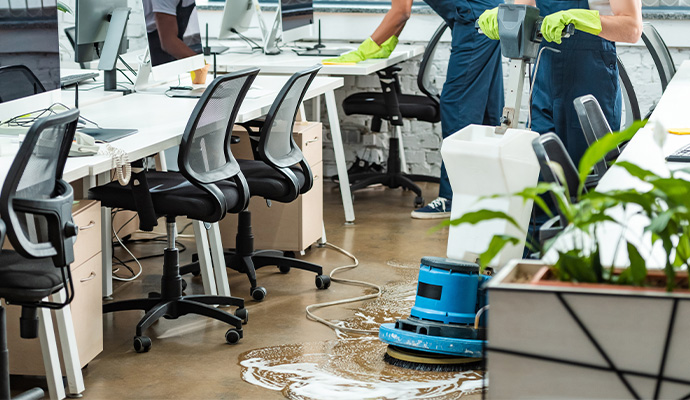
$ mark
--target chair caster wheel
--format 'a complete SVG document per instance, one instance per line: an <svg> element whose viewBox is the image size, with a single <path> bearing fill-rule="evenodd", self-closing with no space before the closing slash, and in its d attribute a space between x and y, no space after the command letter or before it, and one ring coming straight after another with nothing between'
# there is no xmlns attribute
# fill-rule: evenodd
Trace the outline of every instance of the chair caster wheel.
<svg viewBox="0 0 690 400"><path fill-rule="evenodd" d="M419 208L423 206L424 204L424 198L421 196L416 196L414 202L414 204L415 208Z"/></svg>
<svg viewBox="0 0 690 400"><path fill-rule="evenodd" d="M251 289L250 293L253 299L257 301L260 301L264 299L267 294L266 288L258 286Z"/></svg>
<svg viewBox="0 0 690 400"><path fill-rule="evenodd" d="M249 311L245 308L238 308L235 312L235 316L241 319L242 320L242 324L246 324L248 323L249 315Z"/></svg>
<svg viewBox="0 0 690 400"><path fill-rule="evenodd" d="M330 276L326 275L317 275L315 279L315 283L317 288L321 290L324 290L329 288L331 284L331 281Z"/></svg>
<svg viewBox="0 0 690 400"><path fill-rule="evenodd" d="M284 257L294 258L296 257L296 253L293 251L284 251L283 254Z"/></svg>
<svg viewBox="0 0 690 400"><path fill-rule="evenodd" d="M201 275L200 268L198 269L192 270L191 273L194 277L198 277ZM192 255L192 263L197 263L199 260L198 253L197 255L196 253Z"/></svg>
<svg viewBox="0 0 690 400"><path fill-rule="evenodd" d="M286 274L290 272L291 268L292 267L286 266L279 266L278 268L282 274Z"/></svg>
<svg viewBox="0 0 690 400"><path fill-rule="evenodd" d="M237 330L233 329L229 329L226 333L225 336L226 343L231 344L235 344L239 342L242 336Z"/></svg>
<svg viewBox="0 0 690 400"><path fill-rule="evenodd" d="M134 337L133 346L134 348L137 353L144 353L149 351L152 345L152 342L150 338L146 336L136 336Z"/></svg>
<svg viewBox="0 0 690 400"><path fill-rule="evenodd" d="M161 297L161 294L158 292L149 292L148 294L148 298L150 299L159 298Z"/></svg>

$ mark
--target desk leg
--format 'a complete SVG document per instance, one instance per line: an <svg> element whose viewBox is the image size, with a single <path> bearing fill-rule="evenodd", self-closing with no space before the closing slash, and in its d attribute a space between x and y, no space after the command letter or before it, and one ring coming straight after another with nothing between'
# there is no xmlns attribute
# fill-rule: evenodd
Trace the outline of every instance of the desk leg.
<svg viewBox="0 0 690 400"><path fill-rule="evenodd" d="M45 369L50 398L52 400L60 400L65 398L65 392L63 382L54 328L50 309L44 308L38 308L39 328L39 339L43 356L43 360Z"/></svg>
<svg viewBox="0 0 690 400"><path fill-rule="evenodd" d="M322 220L322 237L319 239L318 244L321 247L327 243L327 238L325 228L325 224Z"/></svg>
<svg viewBox="0 0 690 400"><path fill-rule="evenodd" d="M155 166L157 171L167 171L167 162L165 156L165 151L161 151L154 156Z"/></svg>
<svg viewBox="0 0 690 400"><path fill-rule="evenodd" d="M70 395L80 395L85 389L74 328L71 312L71 307L68 305L63 308L56 311L56 319L64 363L65 365L68 387ZM66 300L66 293L64 288L52 296L56 302L61 303Z"/></svg>
<svg viewBox="0 0 690 400"><path fill-rule="evenodd" d="M215 272L218 294L221 296L231 296L228 279L223 246L219 226L217 222L211 224L210 230L208 231L210 248L211 252L211 257L213 261L213 268Z"/></svg>
<svg viewBox="0 0 690 400"><path fill-rule="evenodd" d="M205 294L208 295L217 295L216 284L213 274L213 269L211 259L209 255L209 244L207 231L203 222L197 220L193 220L192 223L195 237L200 270Z"/></svg>
<svg viewBox="0 0 690 400"><path fill-rule="evenodd" d="M406 174L410 173L407 165L403 140L402 130L400 126L395 126L396 135L398 139L399 155L401 166L401 171Z"/></svg>
<svg viewBox="0 0 690 400"><path fill-rule="evenodd" d="M355 217L352 198L350 188L349 178L347 172L346 163L341 132L334 93L332 90L324 93L329 121L339 180L340 189L344 210L346 223L354 223Z"/></svg>
<svg viewBox="0 0 690 400"><path fill-rule="evenodd" d="M312 104L312 117L313 121L317 122L321 122L321 100L320 96L316 96L318 97L315 97L311 100Z"/></svg>
<svg viewBox="0 0 690 400"><path fill-rule="evenodd" d="M102 242L101 247L103 273L102 274L102 283L103 297L107 299L112 299L113 288L112 279L112 227L111 208L107 207L101 207L101 238Z"/></svg>

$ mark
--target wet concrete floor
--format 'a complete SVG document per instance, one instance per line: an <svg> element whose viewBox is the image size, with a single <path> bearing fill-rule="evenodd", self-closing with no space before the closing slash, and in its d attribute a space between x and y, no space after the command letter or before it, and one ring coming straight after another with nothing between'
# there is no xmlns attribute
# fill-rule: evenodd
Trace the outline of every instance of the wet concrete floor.
<svg viewBox="0 0 690 400"><path fill-rule="evenodd" d="M285 275L268 266L258 272L259 284L267 288L268 294L263 302L253 301L249 295L249 285L245 275L229 270L232 295L245 297L250 319L244 330L245 337L236 345L225 344L224 335L227 327L222 323L195 316L186 316L176 320L161 320L148 331L153 343L151 352L136 354L132 347L134 327L141 316L140 312L121 312L104 315L104 351L83 370L86 387L84 399L268 399L273 398L346 399L371 398L478 399L481 375L475 372L445 373L412 371L389 365L382 361L385 346L373 337L337 333L324 325L306 319L304 310L307 305L371 293L370 289L333 283L329 290L320 291L315 288L313 273L295 270ZM406 315L413 302L417 266L422 256L445 256L448 230L428 232L439 220L412 220L409 215L413 207L414 193L398 190L375 188L357 192L355 200L356 221L355 225L345 225L339 193L335 185L327 184L324 190L324 215L328 241L355 254L360 260L360 267L343 273L342 277L368 281L383 286L384 292L380 299L317 310L319 316L348 326L368 329ZM114 299L140 298L159 287L162 258L144 260L144 275L134 282L116 284ZM331 249L313 247L303 258L323 265L326 271L350 263L350 259ZM135 255L148 255L162 250L163 245L133 245ZM188 294L203 292L200 278L188 279ZM38 381L13 379L13 390L19 390L35 385ZM189 249L181 254L182 263L190 260L194 247L193 239L182 239ZM438 185L422 184L426 200L435 198Z"/></svg>

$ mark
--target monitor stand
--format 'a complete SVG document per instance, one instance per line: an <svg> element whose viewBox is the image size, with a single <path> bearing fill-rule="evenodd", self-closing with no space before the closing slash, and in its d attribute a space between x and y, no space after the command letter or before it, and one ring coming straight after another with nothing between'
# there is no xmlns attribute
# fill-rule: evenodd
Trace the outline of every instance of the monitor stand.
<svg viewBox="0 0 690 400"><path fill-rule="evenodd" d="M281 50L276 46L279 40L278 36L281 31L281 14L280 1L278 7L270 32L264 37L264 53L267 55L276 55L280 54Z"/></svg>
<svg viewBox="0 0 690 400"><path fill-rule="evenodd" d="M124 38L128 19L130 12L130 8L115 8L109 16L109 24L98 67L98 69L104 71L104 91L113 91L122 92L129 95L132 91L126 88L119 88L117 85L117 63L121 44Z"/></svg>

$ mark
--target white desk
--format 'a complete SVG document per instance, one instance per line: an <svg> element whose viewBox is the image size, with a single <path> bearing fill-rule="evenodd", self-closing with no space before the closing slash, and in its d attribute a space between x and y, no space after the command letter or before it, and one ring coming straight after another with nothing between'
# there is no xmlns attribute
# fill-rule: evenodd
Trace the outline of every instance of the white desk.
<svg viewBox="0 0 690 400"><path fill-rule="evenodd" d="M690 121L687 116L690 99L690 61L685 61L681 66L669 84L650 119L647 127L640 129L617 159L621 161L629 161L663 176L668 176L669 169L678 170L690 166L684 163L666 163L664 158L690 142L690 136L666 134L664 146L660 148L655 141L651 127L653 121L657 121L667 128L690 128ZM635 210L628 210L627 216L621 209L612 209L609 214L617 220L622 222L629 228L625 234L626 239L637 246L646 261L648 268L664 268L665 253L659 242L653 249L648 249L651 235L644 232L644 228L649 225L649 219L634 216ZM622 229L617 224L606 224L603 232L599 232L602 264L623 267L629 265L626 246L617 247ZM601 179L596 188L597 191L606 191L620 189L635 189L642 192L649 190L649 185L631 176L622 168L612 167ZM686 175L682 178L690 180L690 175ZM549 253L545 259L552 261Z"/></svg>
<svg viewBox="0 0 690 400"><path fill-rule="evenodd" d="M289 49L285 49L278 55L267 55L257 52L251 54L233 53L220 54L216 57L217 71L231 71L254 67L260 68L262 73L283 74L292 74L320 63L324 59L334 57L323 57L299 56ZM338 110L333 91L325 92L326 107L331 133L342 201L344 209L346 223L353 223L355 219L353 204L346 164L338 114ZM363 76L371 74L421 54L424 52L424 46L416 45L399 45L388 59L371 59L352 65L324 65L319 75L342 76ZM346 43L326 43L330 47L356 47L358 44ZM314 115L320 115L319 102L316 98ZM237 41L221 41L217 43L227 45Z"/></svg>

